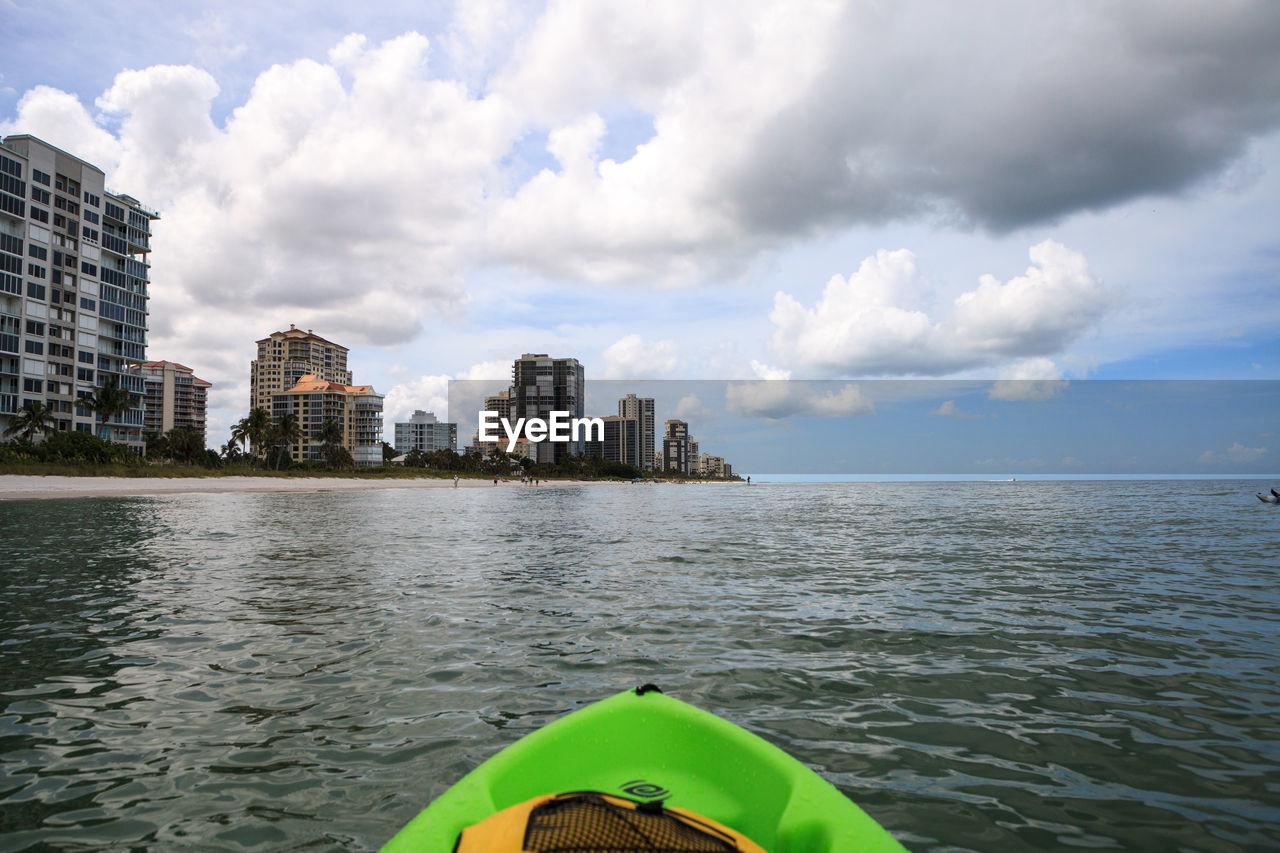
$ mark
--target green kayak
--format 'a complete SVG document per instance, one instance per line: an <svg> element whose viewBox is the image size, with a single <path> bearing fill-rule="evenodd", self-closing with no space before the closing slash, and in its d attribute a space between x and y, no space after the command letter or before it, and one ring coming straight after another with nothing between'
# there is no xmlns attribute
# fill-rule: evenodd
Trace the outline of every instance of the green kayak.
<svg viewBox="0 0 1280 853"><path fill-rule="evenodd" d="M837 851L901 851L905 848L841 792L785 752L741 728L644 685L587 706L524 737L477 767L422 811L383 847L383 853L501 851L684 850L765 851L769 853Z"/></svg>

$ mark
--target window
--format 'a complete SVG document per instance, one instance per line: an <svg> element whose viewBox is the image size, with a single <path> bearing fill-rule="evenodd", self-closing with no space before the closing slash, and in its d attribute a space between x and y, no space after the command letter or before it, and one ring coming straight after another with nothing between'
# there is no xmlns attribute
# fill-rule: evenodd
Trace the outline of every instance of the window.
<svg viewBox="0 0 1280 853"><path fill-rule="evenodd" d="M42 260L48 260L48 249L30 242L28 246L28 252L29 256Z"/></svg>
<svg viewBox="0 0 1280 853"><path fill-rule="evenodd" d="M4 193L0 193L0 211L9 213L19 218L25 217L26 208L26 204L25 200L15 198Z"/></svg>
<svg viewBox="0 0 1280 853"><path fill-rule="evenodd" d="M91 352L81 350L83 351L78 351L77 357L79 362L92 365L94 362L94 354Z"/></svg>
<svg viewBox="0 0 1280 853"><path fill-rule="evenodd" d="M33 181L47 186L51 186L51 176L36 169L32 169L31 173L31 177Z"/></svg>
<svg viewBox="0 0 1280 853"><path fill-rule="evenodd" d="M35 299L42 300L46 299L46 286L33 282L27 282L27 296Z"/></svg>
<svg viewBox="0 0 1280 853"><path fill-rule="evenodd" d="M42 279L46 277L46 268L38 265L29 263L27 269L28 276L35 278L40 278Z"/></svg>
<svg viewBox="0 0 1280 853"><path fill-rule="evenodd" d="M88 275L97 275L97 265L85 261L81 263L81 273Z"/></svg>
<svg viewBox="0 0 1280 853"><path fill-rule="evenodd" d="M25 182L7 174L0 173L0 190L10 193L17 196L25 196L27 193L27 187Z"/></svg>
<svg viewBox="0 0 1280 853"><path fill-rule="evenodd" d="M83 212L83 217L86 221L96 225L100 223L100 218L98 213L87 210Z"/></svg>
<svg viewBox="0 0 1280 853"><path fill-rule="evenodd" d="M30 207L31 217L36 220L48 224L49 222L49 214L47 210L33 206Z"/></svg>
<svg viewBox="0 0 1280 853"><path fill-rule="evenodd" d="M98 207L100 203L100 198L96 195L85 191L83 194L83 199L86 204L94 207Z"/></svg>
<svg viewBox="0 0 1280 853"><path fill-rule="evenodd" d="M43 342L32 340L27 340L25 343L25 351L31 354L44 355L44 346Z"/></svg>
<svg viewBox="0 0 1280 853"><path fill-rule="evenodd" d="M91 383L94 381L94 370L87 368L77 368L77 380L83 381Z"/></svg>
<svg viewBox="0 0 1280 853"><path fill-rule="evenodd" d="M21 163L3 155L0 155L0 173L7 174L16 178L21 178L22 172L22 168Z"/></svg>
<svg viewBox="0 0 1280 853"><path fill-rule="evenodd" d="M89 311L96 311L96 304L95 300L81 296L79 300L79 304L81 309Z"/></svg>
<svg viewBox="0 0 1280 853"><path fill-rule="evenodd" d="M26 324L26 334L31 335L39 336L43 337L45 334L45 324L41 322L27 319Z"/></svg>
<svg viewBox="0 0 1280 853"><path fill-rule="evenodd" d="M24 377L23 382L23 390L26 392L39 393L43 393L44 388L44 384L43 380Z"/></svg>
<svg viewBox="0 0 1280 853"><path fill-rule="evenodd" d="M51 198L49 191L40 189L32 185L30 192L31 201L47 205L50 204Z"/></svg>

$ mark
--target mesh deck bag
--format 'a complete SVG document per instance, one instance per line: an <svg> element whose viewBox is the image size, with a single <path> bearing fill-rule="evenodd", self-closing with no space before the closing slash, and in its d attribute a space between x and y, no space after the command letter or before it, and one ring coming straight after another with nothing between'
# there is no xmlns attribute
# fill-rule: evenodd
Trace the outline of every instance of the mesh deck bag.
<svg viewBox="0 0 1280 853"><path fill-rule="evenodd" d="M497 813L463 832L455 848L456 853L478 853L482 851L526 851L530 853L765 853L744 836L711 820L684 810L664 808L661 802L644 803L593 791L539 797Z"/></svg>

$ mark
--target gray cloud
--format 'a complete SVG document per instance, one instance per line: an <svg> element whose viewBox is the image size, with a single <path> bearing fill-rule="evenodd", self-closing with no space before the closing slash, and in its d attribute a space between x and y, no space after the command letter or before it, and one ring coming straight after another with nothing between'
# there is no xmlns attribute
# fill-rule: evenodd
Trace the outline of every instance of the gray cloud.
<svg viewBox="0 0 1280 853"><path fill-rule="evenodd" d="M1280 115L1280 5L1264 3L1129 2L1105 4L897 4L849 7L830 35L831 63L764 127L749 155L723 174L714 191L730 198L742 219L758 229L782 233L825 224L886 221L925 214L999 231L1106 207L1145 194L1175 194L1220 171L1243 152L1251 138L1278 126Z"/></svg>

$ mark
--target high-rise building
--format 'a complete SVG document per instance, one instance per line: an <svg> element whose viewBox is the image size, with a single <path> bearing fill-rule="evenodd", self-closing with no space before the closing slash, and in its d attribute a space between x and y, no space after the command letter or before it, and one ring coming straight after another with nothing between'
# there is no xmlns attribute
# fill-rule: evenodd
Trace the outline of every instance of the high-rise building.
<svg viewBox="0 0 1280 853"><path fill-rule="evenodd" d="M618 400L618 415L623 418L633 419L638 422L638 436L640 444L637 462L627 462L647 470L652 469L655 452L655 400L651 398L641 398L631 393Z"/></svg>
<svg viewBox="0 0 1280 853"><path fill-rule="evenodd" d="M552 411L568 412L568 418L582 418L584 413L585 391L584 368L576 358L555 359L546 354L524 354L513 363L513 383L509 393L510 417L513 423L517 419L541 418L548 421ZM584 451L583 438L580 434L578 441L562 442L543 441L536 443L537 463L557 463L568 455L582 455Z"/></svg>
<svg viewBox="0 0 1280 853"><path fill-rule="evenodd" d="M700 475L710 477L724 477L728 476L725 472L727 467L724 461L723 457L711 455L707 453L700 454L698 467Z"/></svg>
<svg viewBox="0 0 1280 853"><path fill-rule="evenodd" d="M103 436L142 451L144 379L128 366L145 360L149 286L150 223L160 216L130 196L106 190L103 170L33 136L18 134L0 140L0 432L25 401L42 401L52 413L57 430L98 431L95 413L77 403L113 377L129 394L134 406L101 427Z"/></svg>
<svg viewBox="0 0 1280 853"><path fill-rule="evenodd" d="M348 348L329 341L310 330L304 331L291 324L290 330L274 332L264 339L257 341L258 352L257 359L251 362L250 391L250 408L263 408L271 412L273 396L296 386L304 376L313 376L325 381L348 386L352 385L352 375L347 366Z"/></svg>
<svg viewBox="0 0 1280 853"><path fill-rule="evenodd" d="M442 449L455 450L457 442L457 423L440 422L433 413L416 409L408 422L395 422L395 449L398 454L405 454L412 450L431 452Z"/></svg>
<svg viewBox="0 0 1280 853"><path fill-rule="evenodd" d="M485 411L497 412L499 419L510 420L511 410L511 406L510 389L506 389L485 398Z"/></svg>
<svg viewBox="0 0 1280 853"><path fill-rule="evenodd" d="M352 386L329 381L315 375L305 375L290 389L273 395L270 409L274 421L279 421L285 414L293 413L297 418L301 433L300 441L289 446L290 457L295 461L324 459L320 435L325 421L331 419L342 426L342 444L350 451L357 466L368 467L382 465L383 397L375 393L372 386Z"/></svg>
<svg viewBox="0 0 1280 853"><path fill-rule="evenodd" d="M604 425L603 439L600 445L600 453L607 462L617 462L639 468L643 460L640 455L641 433L639 422L635 419L618 416L609 416L601 419Z"/></svg>
<svg viewBox="0 0 1280 853"><path fill-rule="evenodd" d="M677 419L670 419L665 422L663 445L663 469L685 474L690 474L690 438L688 432L688 423Z"/></svg>
<svg viewBox="0 0 1280 853"><path fill-rule="evenodd" d="M207 391L212 384L195 376L192 369L181 364L167 361L146 361L132 366L142 374L145 385L144 433L164 434L175 428L189 426L198 429L203 442L206 434Z"/></svg>

